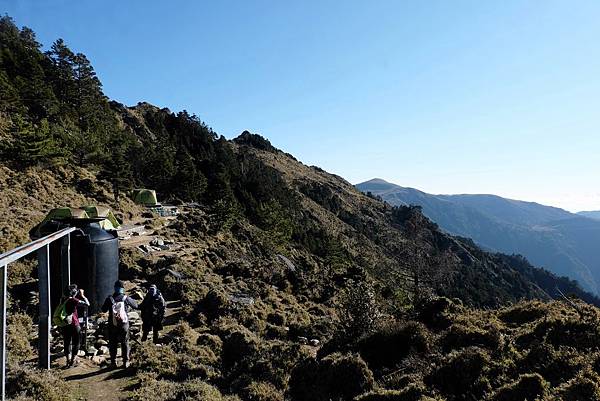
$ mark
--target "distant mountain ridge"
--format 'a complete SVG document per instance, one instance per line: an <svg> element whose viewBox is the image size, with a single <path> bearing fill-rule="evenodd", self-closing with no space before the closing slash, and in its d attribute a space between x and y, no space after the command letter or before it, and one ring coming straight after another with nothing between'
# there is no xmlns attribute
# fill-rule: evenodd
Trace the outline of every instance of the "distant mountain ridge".
<svg viewBox="0 0 600 401"><path fill-rule="evenodd" d="M356 185L358 189L381 197L392 205L420 205L424 213L446 231L453 234L471 238L482 247L500 252L522 254L535 264L543 266L556 273L578 280L586 289L598 293L600 289L600 252L597 248L600 238L600 222L593 219L594 212L587 214L574 214L559 208L542 205L537 203L508 199L493 195L435 195L426 193L413 188L401 187L378 178Z"/></svg>
<svg viewBox="0 0 600 401"><path fill-rule="evenodd" d="M581 211L576 214L578 215L590 218L597 220L600 220L600 211Z"/></svg>

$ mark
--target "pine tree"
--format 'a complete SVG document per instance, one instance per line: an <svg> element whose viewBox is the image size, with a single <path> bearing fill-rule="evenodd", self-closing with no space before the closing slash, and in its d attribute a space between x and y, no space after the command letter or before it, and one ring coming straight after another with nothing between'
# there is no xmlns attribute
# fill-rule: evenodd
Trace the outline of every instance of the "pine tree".
<svg viewBox="0 0 600 401"><path fill-rule="evenodd" d="M73 115L75 111L75 107L74 100L77 94L76 83L74 77L74 66L75 54L68 48L63 39L58 39L51 45L51 50L46 53L52 64L52 69L51 80L56 95L60 102L63 114L68 114Z"/></svg>
<svg viewBox="0 0 600 401"><path fill-rule="evenodd" d="M75 92L74 104L77 111L79 124L82 131L87 131L98 123L101 118L102 110L102 105L104 100L101 89L101 84L91 64L85 55L78 53L73 58L73 71L76 91Z"/></svg>
<svg viewBox="0 0 600 401"><path fill-rule="evenodd" d="M47 120L42 120L39 125L34 125L28 122L18 115L13 118L12 133L14 140L11 147L11 155L14 160L26 165L35 165L44 162L48 162L54 164L58 164L64 161L65 152L60 147L50 131L50 126Z"/></svg>
<svg viewBox="0 0 600 401"><path fill-rule="evenodd" d="M176 172L172 186L176 194L186 201L199 201L206 188L207 181L205 176L196 167L193 159L187 150L183 147L179 147L176 154Z"/></svg>
<svg viewBox="0 0 600 401"><path fill-rule="evenodd" d="M113 190L113 194L116 202L119 202L121 193L131 188L133 180L133 176L130 164L126 156L126 152L124 147L115 145L111 150L109 158L104 162L104 168L99 175L99 178L104 179L110 182Z"/></svg>

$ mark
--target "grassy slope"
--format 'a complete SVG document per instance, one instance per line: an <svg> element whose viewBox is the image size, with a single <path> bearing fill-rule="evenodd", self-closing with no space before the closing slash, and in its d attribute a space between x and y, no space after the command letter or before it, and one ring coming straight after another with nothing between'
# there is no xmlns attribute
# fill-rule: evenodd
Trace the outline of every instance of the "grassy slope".
<svg viewBox="0 0 600 401"><path fill-rule="evenodd" d="M97 182L93 173L85 169L79 168L58 168L51 171L44 168L30 168L23 171L15 171L4 165L0 165L0 226L0 253L29 241L28 230L40 222L50 208L69 206L77 207L89 204L102 204L109 205L113 200L109 192L103 184ZM127 215L139 209L128 201L124 201L119 207L119 211ZM81 185L88 179L90 186Z"/></svg>
<svg viewBox="0 0 600 401"><path fill-rule="evenodd" d="M161 348L135 347L136 367L140 383L130 399L167 400L206 393L216 399L229 392L245 399L281 400L285 397L300 400L339 396L343 399L371 391L364 399L410 399L407 394L448 399L498 398L529 380L547 400L579 386L593 387L595 356L584 356L595 351L596 309L586 307L586 316L581 318L568 305L534 303L520 304L508 319L505 310L480 311L451 303L438 310L380 319L376 332L383 333L377 341L369 343L369 336L342 344L330 343L315 356L317 348L297 343L300 335L326 342L340 330L336 299L351 274L295 243L274 243L266 232L241 218L231 231L211 232L212 214L203 208L187 210L188 214L165 226L161 221L152 222L157 234L182 246L177 252L144 255L133 246L122 249L122 275L126 278L143 278L158 282L170 299L183 299L184 308L180 323L167 337L168 345ZM281 152L272 153L235 145L236 152L251 152L282 173L287 183L299 194L303 211L337 239L356 261L361 261L380 290L396 278L392 273L400 258L392 249L395 244L410 243L401 230L390 225L386 206L359 193L345 180L297 162ZM48 172L36 169L18 173L5 169L3 185L10 186L10 207L20 210L24 224L14 224L9 218L2 223L14 243L26 238L28 228L39 220L47 207L94 200L73 188L80 179L92 179L91 194L96 200L111 200L87 170ZM519 275L494 257L460 241L438 233L433 226L427 226L431 240L449 248L460 260L468 255L472 262L460 264L458 268L472 273L486 290L512 300L516 289L505 287L519 282L522 297L539 295L525 279L502 283L501 274ZM299 190L306 184L328 187L341 201L341 207L377 232L377 241L369 237ZM311 368L327 379L315 381L316 395L294 391L294 383L302 383L305 363L317 364ZM336 377L350 381L357 379L343 374L354 371L364 383L357 393L338 395ZM375 344L392 336L381 356L400 346L400 353L390 358L378 356ZM443 384L458 379L452 375L459 363L467 381L456 388ZM183 281L154 274L166 266L186 276ZM234 301L234 296L251 296L254 302L245 306ZM293 262L296 270L291 271L279 256L283 254ZM127 201L120 213L136 212ZM519 375L539 372L542 378ZM574 341L566 333L579 333ZM382 309L390 304L382 298ZM340 373L335 369L347 365Z"/></svg>

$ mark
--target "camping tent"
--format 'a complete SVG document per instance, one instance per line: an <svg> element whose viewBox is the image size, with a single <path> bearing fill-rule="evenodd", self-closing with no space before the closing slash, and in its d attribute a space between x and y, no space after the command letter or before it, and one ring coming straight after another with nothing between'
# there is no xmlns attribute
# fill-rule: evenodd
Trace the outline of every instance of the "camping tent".
<svg viewBox="0 0 600 401"><path fill-rule="evenodd" d="M41 228L47 223L52 220L59 220L67 218L89 218L89 216L85 210L77 208L64 207L60 208L51 209L43 220L29 232L33 235L39 237Z"/></svg>
<svg viewBox="0 0 600 401"><path fill-rule="evenodd" d="M132 196L133 200L136 204L140 204L146 206L160 206L157 200L156 191L148 189L133 189Z"/></svg>
<svg viewBox="0 0 600 401"><path fill-rule="evenodd" d="M106 219L99 222L100 225L103 229L108 230L116 229L120 227L120 224L112 212L110 208L104 206L92 205L87 206L83 206L82 209L87 213L89 217L93 218L98 217L103 217Z"/></svg>
<svg viewBox="0 0 600 401"><path fill-rule="evenodd" d="M78 219L86 219L98 217L103 217L104 219L98 222L101 228L108 230L113 230L120 227L120 225L113 213L108 207L96 206L87 206L80 208L75 208L67 207L57 208L50 210L44 219L30 231L33 237L40 237L41 229L49 222L53 220L58 220L71 218Z"/></svg>

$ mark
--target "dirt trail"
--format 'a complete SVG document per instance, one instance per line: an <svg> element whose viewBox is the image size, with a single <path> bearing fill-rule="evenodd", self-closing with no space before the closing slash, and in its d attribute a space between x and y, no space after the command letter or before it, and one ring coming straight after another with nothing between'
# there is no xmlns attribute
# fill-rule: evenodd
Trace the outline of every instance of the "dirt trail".
<svg viewBox="0 0 600 401"><path fill-rule="evenodd" d="M79 391L83 400L90 400L117 401L126 400L136 383L135 370L131 367L127 369L120 368L112 369L106 365L99 366L86 358L80 357L78 366L65 369L65 361L62 357L51 363L54 369L60 370L63 378L78 387ZM168 332L179 319L181 311L181 302L177 300L167 300L165 315L164 328L161 332L161 336ZM147 244L157 236L156 230L148 229L120 241L120 248L136 247L142 244ZM138 283L125 281L125 286L128 292L138 287ZM128 227L142 226L144 219L137 219L128 223ZM141 339L133 338L129 341L132 346ZM159 251L155 254L162 255L172 253L168 251ZM167 225L174 219L169 219ZM119 357L116 362L121 362Z"/></svg>
<svg viewBox="0 0 600 401"><path fill-rule="evenodd" d="M65 364L64 357L53 362L53 368L61 370L61 374L64 379L77 386L81 395L83 400L121 401L126 399L136 382L135 371L133 368L124 369L120 368L114 369L104 366L100 367L91 361L85 358L80 358L80 362L77 366L67 369L64 368ZM181 307L181 301L167 301L167 308L165 314L165 326L161 334L168 332L174 323L178 320ZM140 339L131 339L132 344ZM117 361L120 363L120 357Z"/></svg>
<svg viewBox="0 0 600 401"><path fill-rule="evenodd" d="M64 379L76 385L85 400L92 400L115 401L125 400L132 386L135 382L135 377L132 369L111 369L107 367L101 368L87 359L82 359L78 366L63 371Z"/></svg>

